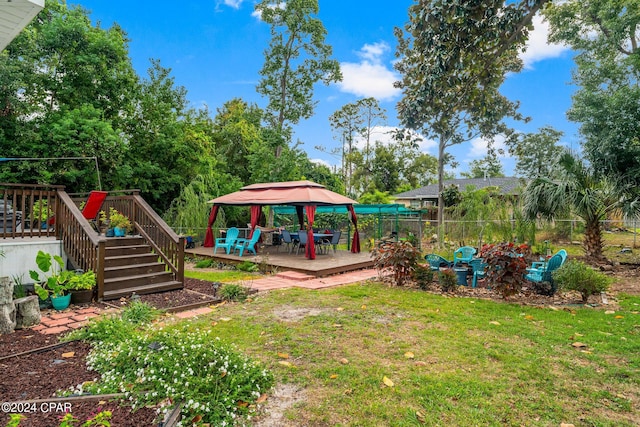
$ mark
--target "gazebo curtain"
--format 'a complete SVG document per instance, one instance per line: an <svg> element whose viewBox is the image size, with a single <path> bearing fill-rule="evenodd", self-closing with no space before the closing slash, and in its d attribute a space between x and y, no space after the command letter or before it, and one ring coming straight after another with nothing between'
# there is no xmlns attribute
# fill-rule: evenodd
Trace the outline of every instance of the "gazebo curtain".
<svg viewBox="0 0 640 427"><path fill-rule="evenodd" d="M307 227L307 244L305 248L305 254L306 258L312 260L316 258L314 237L313 228L314 219L316 207L314 204L305 206L307 217L308 224Z"/></svg>
<svg viewBox="0 0 640 427"><path fill-rule="evenodd" d="M252 237L255 229L260 219L261 213L261 206L257 205L252 205L251 208L251 218L250 222L251 228L249 236L250 239Z"/></svg>
<svg viewBox="0 0 640 427"><path fill-rule="evenodd" d="M203 245L205 247L214 247L214 239L213 235L212 226L216 219L219 207L218 205L213 205L210 214L208 222L208 226L207 228Z"/></svg>
<svg viewBox="0 0 640 427"><path fill-rule="evenodd" d="M348 205L347 207L350 214L350 217L355 229L353 237L353 240L351 250L352 253L360 253L360 247L359 234L357 226L357 219L355 211L353 205Z"/></svg>

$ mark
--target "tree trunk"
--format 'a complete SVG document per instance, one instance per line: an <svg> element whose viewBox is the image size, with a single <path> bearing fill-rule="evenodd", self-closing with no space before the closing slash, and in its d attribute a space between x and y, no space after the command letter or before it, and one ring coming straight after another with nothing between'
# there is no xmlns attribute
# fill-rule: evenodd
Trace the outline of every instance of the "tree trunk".
<svg viewBox="0 0 640 427"><path fill-rule="evenodd" d="M37 295L33 295L18 299L17 298L14 302L16 309L16 313L15 317L16 323L15 328L20 329L30 327L39 324L41 320L40 308L39 307L39 299Z"/></svg>
<svg viewBox="0 0 640 427"><path fill-rule="evenodd" d="M440 136L438 158L438 213L437 217L438 231L438 247L441 248L443 247L444 237L444 218L443 220L444 212L444 200L442 196L443 187L444 171L444 159L445 141L445 137L442 133Z"/></svg>
<svg viewBox="0 0 640 427"><path fill-rule="evenodd" d="M602 236L601 229L599 221L593 222L587 222L586 224L584 240L585 254L587 258L592 258L599 259L603 257L602 250Z"/></svg>

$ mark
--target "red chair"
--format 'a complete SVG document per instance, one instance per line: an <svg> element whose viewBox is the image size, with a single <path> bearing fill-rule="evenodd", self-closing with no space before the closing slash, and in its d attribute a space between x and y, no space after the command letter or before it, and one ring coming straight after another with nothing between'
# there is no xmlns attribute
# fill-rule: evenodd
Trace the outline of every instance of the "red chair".
<svg viewBox="0 0 640 427"><path fill-rule="evenodd" d="M101 209L102 205L108 194L108 192L104 191L99 191L95 190L91 191L82 211L84 218L90 221L94 221L98 215Z"/></svg>

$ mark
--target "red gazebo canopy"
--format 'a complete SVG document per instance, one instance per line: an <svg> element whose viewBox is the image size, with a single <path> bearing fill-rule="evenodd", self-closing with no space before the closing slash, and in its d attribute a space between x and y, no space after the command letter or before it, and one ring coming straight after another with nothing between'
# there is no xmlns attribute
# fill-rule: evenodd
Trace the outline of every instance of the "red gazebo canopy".
<svg viewBox="0 0 640 427"><path fill-rule="evenodd" d="M310 181L296 181L254 184L243 187L238 191L210 200L213 205L210 216L204 246L213 247L213 235L211 227L217 215L218 206L251 206L251 219L252 233L258 222L261 207L269 205L291 205L296 206L299 218L303 217L303 207L307 212L307 228L309 235L309 242L313 242L313 233L312 226L316 206L329 205L344 205L348 208L352 221L356 228L353 239L352 252L360 252L360 247L357 229L357 221L353 207L357 202L347 197L329 190L322 185ZM315 259L315 245L308 244L305 251L307 258Z"/></svg>

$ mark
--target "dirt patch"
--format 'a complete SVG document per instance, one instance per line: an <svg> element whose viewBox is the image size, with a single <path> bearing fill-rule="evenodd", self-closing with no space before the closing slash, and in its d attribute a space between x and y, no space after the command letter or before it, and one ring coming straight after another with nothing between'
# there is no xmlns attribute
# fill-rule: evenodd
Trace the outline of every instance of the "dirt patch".
<svg viewBox="0 0 640 427"><path fill-rule="evenodd" d="M275 311L274 310L274 315L280 320L287 322L296 322L301 320L309 316L317 316L323 313L325 310L314 308L292 308L284 307Z"/></svg>
<svg viewBox="0 0 640 427"><path fill-rule="evenodd" d="M254 419L254 427L292 427L300 424L292 422L285 419L284 415L287 409L291 408L297 403L304 401L305 397L305 390L299 387L291 384L278 384L261 409L262 414Z"/></svg>

